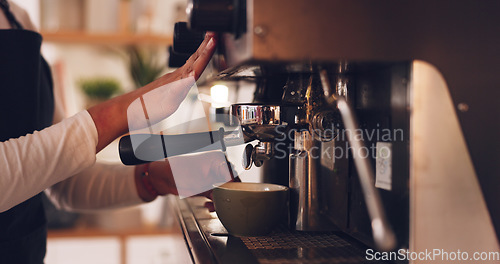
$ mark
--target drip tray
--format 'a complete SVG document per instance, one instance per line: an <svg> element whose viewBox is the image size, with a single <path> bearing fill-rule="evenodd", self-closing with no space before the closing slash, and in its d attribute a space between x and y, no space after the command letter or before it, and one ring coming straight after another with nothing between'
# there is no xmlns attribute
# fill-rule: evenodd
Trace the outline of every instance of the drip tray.
<svg viewBox="0 0 500 264"><path fill-rule="evenodd" d="M361 246L349 242L335 233L322 232L318 233L290 231L283 226L270 234L262 237L240 237L241 240L257 259L259 263L267 264L282 263L364 263L368 261L365 258L365 248Z"/></svg>
<svg viewBox="0 0 500 264"><path fill-rule="evenodd" d="M250 237L237 237L228 235L227 231L222 225L215 213L210 213L202 206L207 200L193 197L178 201L177 206L181 223L194 263L243 264L276 264L299 263L303 264L334 263L381 263L374 261L367 261L365 253L366 246L339 232L307 232L291 231L284 225L280 226L266 236Z"/></svg>

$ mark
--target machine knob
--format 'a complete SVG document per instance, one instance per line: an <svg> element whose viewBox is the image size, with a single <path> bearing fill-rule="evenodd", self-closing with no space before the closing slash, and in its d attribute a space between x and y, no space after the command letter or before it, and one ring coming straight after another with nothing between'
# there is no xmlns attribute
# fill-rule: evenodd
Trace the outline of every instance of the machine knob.
<svg viewBox="0 0 500 264"><path fill-rule="evenodd" d="M191 29L206 31L225 32L235 33L238 34L238 32L245 21L245 7L242 0L190 0L188 4L187 11L189 25Z"/></svg>
<svg viewBox="0 0 500 264"><path fill-rule="evenodd" d="M197 49L204 39L204 32L190 30L188 27L187 22L177 22L174 27L173 45L173 49L176 53L193 54Z"/></svg>
<svg viewBox="0 0 500 264"><path fill-rule="evenodd" d="M168 49L169 55L168 62L168 66L174 68L180 67L184 65L187 60L192 55L190 54L182 53L178 53L174 51L172 46L169 46Z"/></svg>

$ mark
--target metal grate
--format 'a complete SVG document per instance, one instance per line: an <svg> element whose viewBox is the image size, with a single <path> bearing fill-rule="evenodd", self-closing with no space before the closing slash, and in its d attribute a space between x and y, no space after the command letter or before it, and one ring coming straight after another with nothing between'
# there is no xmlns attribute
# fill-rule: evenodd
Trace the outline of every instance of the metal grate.
<svg viewBox="0 0 500 264"><path fill-rule="evenodd" d="M260 237L241 237L241 239L249 250L253 253L260 263L267 264L273 264L278 263L282 264L295 263L366 263L364 248L353 244L333 233L292 232L283 227L266 236Z"/></svg>

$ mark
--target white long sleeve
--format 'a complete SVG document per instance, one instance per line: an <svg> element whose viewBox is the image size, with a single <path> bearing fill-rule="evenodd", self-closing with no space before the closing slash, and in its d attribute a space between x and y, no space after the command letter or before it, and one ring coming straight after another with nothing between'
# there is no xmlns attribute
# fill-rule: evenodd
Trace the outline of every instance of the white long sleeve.
<svg viewBox="0 0 500 264"><path fill-rule="evenodd" d="M5 211L45 189L50 199L59 207L68 210L86 210L112 208L127 206L143 203L137 193L134 180L134 167L128 167L121 165L111 165L95 163L95 149L98 138L96 129L92 119L86 110L71 118L63 120L65 114L61 107L61 95L54 91L56 99L54 122L58 124L34 134L0 143L0 168L5 168L0 173L0 212ZM11 10L25 29L36 31L26 11L11 1ZM7 29L11 26L1 11L0 14L0 29Z"/></svg>
<svg viewBox="0 0 500 264"><path fill-rule="evenodd" d="M134 176L133 178L135 167L130 167L111 164L96 163L95 165L70 178L58 183L45 191L53 203L59 208L71 211L84 211L100 209L112 209L144 203L137 194Z"/></svg>
<svg viewBox="0 0 500 264"><path fill-rule="evenodd" d="M74 116L41 131L36 131L32 134L0 143L0 179L0 212L5 211L37 194L49 187L78 173L94 164L96 159L95 151L98 137L94 122L87 111L82 111Z"/></svg>

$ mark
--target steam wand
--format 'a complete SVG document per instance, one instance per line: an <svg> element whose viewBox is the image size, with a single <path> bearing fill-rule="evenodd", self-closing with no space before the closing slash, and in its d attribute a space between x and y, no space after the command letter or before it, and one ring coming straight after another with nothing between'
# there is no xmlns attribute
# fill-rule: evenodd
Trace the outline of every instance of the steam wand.
<svg viewBox="0 0 500 264"><path fill-rule="evenodd" d="M374 186L374 180L373 169L367 155L365 146L363 141L358 139L350 133L346 133L348 141L351 146L355 165L358 172L359 178L364 195L365 202L367 206L368 212L371 219L372 232L375 243L379 250L386 251L393 250L396 245L396 237L386 217L379 193ZM328 79L326 70L320 70L320 76L323 90L326 100L331 107L339 109L344 125L345 129L352 131L358 131L359 126L355 115L351 107L343 96L335 96L332 92Z"/></svg>

